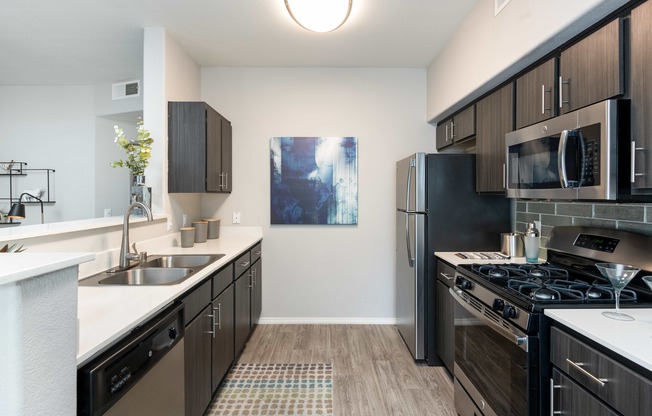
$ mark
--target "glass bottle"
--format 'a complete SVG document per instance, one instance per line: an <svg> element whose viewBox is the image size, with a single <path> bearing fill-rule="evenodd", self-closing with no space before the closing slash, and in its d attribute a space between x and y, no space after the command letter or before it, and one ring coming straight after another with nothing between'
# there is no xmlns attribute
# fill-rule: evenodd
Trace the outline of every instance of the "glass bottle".
<svg viewBox="0 0 652 416"><path fill-rule="evenodd" d="M524 236L525 254L527 264L528 263L538 263L539 252L540 242L540 234L534 223L528 223Z"/></svg>

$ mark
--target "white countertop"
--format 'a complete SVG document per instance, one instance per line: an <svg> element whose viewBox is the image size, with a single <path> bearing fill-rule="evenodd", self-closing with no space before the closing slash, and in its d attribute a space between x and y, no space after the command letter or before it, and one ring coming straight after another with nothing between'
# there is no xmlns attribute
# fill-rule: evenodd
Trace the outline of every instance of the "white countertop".
<svg viewBox="0 0 652 416"><path fill-rule="evenodd" d="M602 345L618 354L647 369L652 371L652 309L632 309L628 308L621 311L633 317L635 321L619 321L602 316L601 312L614 309L545 309L545 315Z"/></svg>
<svg viewBox="0 0 652 416"><path fill-rule="evenodd" d="M506 259L489 260L481 259L464 259L456 255L459 251L453 252L434 252L434 255L447 262L454 266L462 264L472 264L476 263L487 264L504 264L508 263L525 264L526 262L525 257L514 257ZM539 259L539 263L545 262L545 259Z"/></svg>
<svg viewBox="0 0 652 416"><path fill-rule="evenodd" d="M221 229L220 238L202 243L195 244L193 248L169 247L161 247L156 251L150 250L149 255L164 254L225 254L225 256L203 269L192 277L176 285L160 286L79 286L78 294L79 340L78 344L77 365L81 364L155 314L201 280L232 260L262 239L262 229L258 227L245 227L228 232L225 228Z"/></svg>
<svg viewBox="0 0 652 416"><path fill-rule="evenodd" d="M38 253L22 252L20 253L0 253L0 285L18 282L18 281L34 277L59 270L92 260L96 257L93 253Z"/></svg>

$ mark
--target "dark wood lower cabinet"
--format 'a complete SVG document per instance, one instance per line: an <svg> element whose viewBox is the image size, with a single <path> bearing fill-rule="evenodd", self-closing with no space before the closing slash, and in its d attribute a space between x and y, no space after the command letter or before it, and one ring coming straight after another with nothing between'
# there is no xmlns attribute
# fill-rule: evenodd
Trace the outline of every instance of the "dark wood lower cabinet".
<svg viewBox="0 0 652 416"><path fill-rule="evenodd" d="M250 296L250 276L248 272L246 272L235 281L235 326L234 330L235 336L235 355L237 356L243 348L250 333L251 301Z"/></svg>
<svg viewBox="0 0 652 416"><path fill-rule="evenodd" d="M215 337L212 344L212 388L214 392L217 389L222 379L233 362L235 354L234 349L234 326L235 322L234 309L234 304L235 300L234 295L234 285L232 284L217 297L213 301L212 305L215 316Z"/></svg>
<svg viewBox="0 0 652 416"><path fill-rule="evenodd" d="M551 390L552 398L551 403L553 407L550 414L572 415L581 416L587 415L596 416L618 416L619 414L613 411L594 396L585 390L579 385L556 369L553 369L552 387Z"/></svg>
<svg viewBox="0 0 652 416"><path fill-rule="evenodd" d="M252 266L250 271L251 275L251 309L250 328L253 329L258 323L261 315L262 307L262 259L258 259Z"/></svg>
<svg viewBox="0 0 652 416"><path fill-rule="evenodd" d="M185 344L184 348L186 412L186 416L202 416L207 407L210 403L213 391L211 387L211 347L212 337L211 333L212 325L212 314L211 305L209 305L201 311L197 317L186 326L185 331Z"/></svg>

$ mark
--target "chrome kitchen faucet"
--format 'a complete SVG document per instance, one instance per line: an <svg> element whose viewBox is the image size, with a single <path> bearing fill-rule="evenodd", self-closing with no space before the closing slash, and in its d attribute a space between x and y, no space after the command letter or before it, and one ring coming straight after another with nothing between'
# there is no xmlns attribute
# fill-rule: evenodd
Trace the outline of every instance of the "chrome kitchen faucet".
<svg viewBox="0 0 652 416"><path fill-rule="evenodd" d="M127 209L124 215L122 238L119 259L119 267L115 270L118 271L131 267L131 260L138 260L142 262L146 261L147 252L140 253L135 249L135 242L133 246L134 251L133 253L129 251L129 217L134 208L142 208L146 215L148 222L153 221L152 212L147 206L140 202L133 202Z"/></svg>

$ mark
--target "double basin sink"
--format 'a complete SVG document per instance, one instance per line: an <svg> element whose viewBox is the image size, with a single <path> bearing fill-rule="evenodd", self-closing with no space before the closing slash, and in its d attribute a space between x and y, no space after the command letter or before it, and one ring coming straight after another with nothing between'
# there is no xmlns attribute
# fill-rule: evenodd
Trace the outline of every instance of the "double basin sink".
<svg viewBox="0 0 652 416"><path fill-rule="evenodd" d="M224 256L224 254L216 254L214 255L174 255L154 256L147 261L131 268L124 270L111 270L102 272L80 281L79 285L117 285L140 286L163 285L171 285L180 283L189 278L213 262Z"/></svg>

